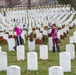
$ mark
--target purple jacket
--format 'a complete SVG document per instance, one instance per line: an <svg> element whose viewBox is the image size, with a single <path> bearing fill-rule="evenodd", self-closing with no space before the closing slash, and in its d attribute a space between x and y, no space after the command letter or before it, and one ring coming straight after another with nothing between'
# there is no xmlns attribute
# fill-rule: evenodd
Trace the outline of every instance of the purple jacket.
<svg viewBox="0 0 76 75"><path fill-rule="evenodd" d="M57 28L53 27L55 28L52 28L51 33L53 39L59 38L58 37L57 32Z"/></svg>

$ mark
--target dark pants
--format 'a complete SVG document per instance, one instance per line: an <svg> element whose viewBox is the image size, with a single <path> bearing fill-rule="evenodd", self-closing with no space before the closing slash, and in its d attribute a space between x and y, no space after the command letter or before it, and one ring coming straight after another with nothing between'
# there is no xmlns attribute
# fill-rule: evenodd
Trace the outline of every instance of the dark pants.
<svg viewBox="0 0 76 75"><path fill-rule="evenodd" d="M17 43L18 45L22 45L22 40L21 36L17 36Z"/></svg>
<svg viewBox="0 0 76 75"><path fill-rule="evenodd" d="M56 39L51 40L53 41L53 47L55 47L55 45L58 46L58 42L57 39L58 41L57 37Z"/></svg>
<svg viewBox="0 0 76 75"><path fill-rule="evenodd" d="M51 40L53 41L53 54L55 51L55 45L57 47L57 51L60 52L60 46L58 46L58 42L57 39L58 41L57 37L56 39Z"/></svg>
<svg viewBox="0 0 76 75"><path fill-rule="evenodd" d="M19 45L22 45L22 40L21 36L17 36L17 43L14 47L15 51L17 49L15 48Z"/></svg>

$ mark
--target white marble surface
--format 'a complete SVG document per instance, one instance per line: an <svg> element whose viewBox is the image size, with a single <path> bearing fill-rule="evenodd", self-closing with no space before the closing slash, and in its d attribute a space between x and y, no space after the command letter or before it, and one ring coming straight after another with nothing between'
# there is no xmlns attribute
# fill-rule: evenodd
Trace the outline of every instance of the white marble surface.
<svg viewBox="0 0 76 75"><path fill-rule="evenodd" d="M61 52L60 55L60 65L63 69L63 72L71 72L71 56L69 52Z"/></svg>
<svg viewBox="0 0 76 75"><path fill-rule="evenodd" d="M8 40L8 34L4 34L3 37L4 39Z"/></svg>
<svg viewBox="0 0 76 75"><path fill-rule="evenodd" d="M42 33L37 33L36 36L36 38L40 38L41 40L42 36Z"/></svg>
<svg viewBox="0 0 76 75"><path fill-rule="evenodd" d="M24 60L25 58L25 49L23 45L19 45L18 47L17 45L17 60Z"/></svg>
<svg viewBox="0 0 76 75"><path fill-rule="evenodd" d="M15 39L13 38L9 38L8 41L8 47L9 51L13 51L12 50L14 51L13 47L15 46Z"/></svg>
<svg viewBox="0 0 76 75"><path fill-rule="evenodd" d="M35 50L35 40L31 42L31 41L28 40L28 50L31 51Z"/></svg>
<svg viewBox="0 0 76 75"><path fill-rule="evenodd" d="M22 31L21 36L22 37L24 44L25 42L25 33L23 32Z"/></svg>
<svg viewBox="0 0 76 75"><path fill-rule="evenodd" d="M49 36L48 41L49 50L52 50L53 45L52 41L52 37L50 37Z"/></svg>
<svg viewBox="0 0 76 75"><path fill-rule="evenodd" d="M38 70L38 60L37 53L35 52L28 52L27 55L27 69L30 70Z"/></svg>
<svg viewBox="0 0 76 75"><path fill-rule="evenodd" d="M8 69L7 68L7 53L5 52L0 52L0 71Z"/></svg>
<svg viewBox="0 0 76 75"><path fill-rule="evenodd" d="M60 39L61 31L59 29L57 33L59 39Z"/></svg>
<svg viewBox="0 0 76 75"><path fill-rule="evenodd" d="M45 35L47 35L47 30L44 30L43 33Z"/></svg>
<svg viewBox="0 0 76 75"><path fill-rule="evenodd" d="M41 45L40 48L40 59L45 60L49 59L48 58L48 46L46 45Z"/></svg>
<svg viewBox="0 0 76 75"><path fill-rule="evenodd" d="M63 68L59 66L53 66L49 68L49 75L64 75L63 70Z"/></svg>
<svg viewBox="0 0 76 75"><path fill-rule="evenodd" d="M2 51L2 47L0 45L0 53Z"/></svg>
<svg viewBox="0 0 76 75"><path fill-rule="evenodd" d="M76 36L76 31L74 31L73 34L73 36Z"/></svg>
<svg viewBox="0 0 76 75"><path fill-rule="evenodd" d="M75 36L71 36L70 38L69 36L69 43L76 43L76 37Z"/></svg>
<svg viewBox="0 0 76 75"><path fill-rule="evenodd" d="M10 65L7 69L7 75L21 75L21 68L19 66L13 65L11 67Z"/></svg>
<svg viewBox="0 0 76 75"><path fill-rule="evenodd" d="M66 47L66 52L69 52L71 55L71 59L75 59L75 46L72 44L67 44Z"/></svg>

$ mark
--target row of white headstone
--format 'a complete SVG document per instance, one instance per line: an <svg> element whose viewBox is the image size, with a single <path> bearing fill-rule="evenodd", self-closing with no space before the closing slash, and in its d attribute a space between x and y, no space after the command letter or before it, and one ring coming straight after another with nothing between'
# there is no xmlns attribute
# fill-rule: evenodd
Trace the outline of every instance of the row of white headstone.
<svg viewBox="0 0 76 75"><path fill-rule="evenodd" d="M66 52L62 52L62 53L60 53L60 59L61 61L60 61L60 66L53 66L53 67L49 68L49 75L53 74L52 75L58 74L57 75L63 75L63 72L70 72L71 71L71 59L74 59L75 58L75 46L73 44L68 44L66 45ZM43 46L40 46L40 59L47 60L48 59L48 46L44 45ZM28 70L37 70L38 69L37 61L34 62L32 62L31 63L28 61L33 60L33 59L31 59L30 57L33 57L30 55L30 57L28 56L29 58L27 62L30 64L28 65ZM34 59L34 60L38 60L37 55L35 55L36 59ZM32 64L35 64L35 67L32 66ZM35 53L35 52L31 52L31 54ZM64 60L66 61L64 62ZM28 55L28 54L27 54ZM66 64L65 64L66 63Z"/></svg>
<svg viewBox="0 0 76 75"><path fill-rule="evenodd" d="M57 73L58 75L62 75L62 73L58 73L61 71L66 72L70 72L71 70L71 59L74 59L75 57L75 52L74 48L75 50L74 45L70 44L69 44L67 45L66 46L66 51L69 51L67 52L61 52L59 56L60 58L60 66L56 66L52 69L56 69L56 73L54 70L52 72L50 67L49 69L49 75L51 75L51 73L54 75ZM38 70L38 60L37 53L35 52L28 52L27 55L27 66L28 70ZM8 75L9 75L10 72L13 72L11 71L15 69L13 68L15 68L19 69L17 71L20 72L19 70L20 68L18 67L12 66L10 67L7 69L7 54L6 52L0 52L0 60L1 58L0 63L0 70L6 70L6 68L8 72L7 71ZM48 46L44 45L43 45L41 46L40 47L40 59L47 60L48 58ZM24 51L22 50L24 50L24 46L18 46L17 55L18 53L18 58L16 59L20 60L24 60L24 56L22 55L24 55ZM59 70L57 70L58 67ZM10 70L8 69L10 68ZM62 69L63 67L63 71Z"/></svg>
<svg viewBox="0 0 76 75"><path fill-rule="evenodd" d="M71 15L72 14L72 11L69 12L68 11L65 11L65 12L62 11L57 13L57 14L55 14L56 12L55 10L56 10L56 8L55 9L49 8L48 9L46 8L46 9L36 9L36 10L28 10L28 13L25 10L14 10L14 11L7 11L8 16L7 17L1 17L2 20L1 21L2 24L4 24L5 26L3 26L3 28L6 27L9 30L10 29L12 30L13 28L12 28L13 27L13 21L10 20L12 20L18 18L19 20L23 20L21 18L23 18L25 21L24 22L26 21L26 24L29 25L29 27L31 26L31 27L35 27L35 23L36 23L36 26L40 27L43 22L43 26L47 26L48 22L52 22L52 21L55 21L56 22L57 21L58 23L57 24L62 26L61 22L60 21L62 20L63 23L63 20L61 18L63 17L66 16L66 18L64 18L64 22L69 15L69 14ZM64 16L60 17L60 19L58 19L60 15L61 16L62 14L64 14ZM49 19L47 20L46 17ZM58 8L59 10L62 10ZM40 12L40 14L38 14ZM19 15L21 16L19 17ZM20 23L22 23L22 21ZM67 21L69 23L69 21ZM52 11L52 13L51 12ZM47 15L46 14L47 13ZM45 16L43 17L43 16ZM73 21L71 20L71 21ZM9 27L11 27L9 28ZM54 11L53 11L54 10ZM54 12L55 11L55 12ZM49 14L50 13L50 14ZM65 14L64 13L65 13ZM38 14L38 15L37 15ZM52 14L52 15L51 14ZM1 16L2 16L2 15ZM11 16L12 15L12 16ZM28 16L29 15L29 16ZM60 20L61 19L61 20ZM60 20L60 21L59 20ZM33 24L32 23L33 23ZM32 25L31 25L32 24ZM64 25L64 24L63 25ZM33 25L34 25L34 26Z"/></svg>
<svg viewBox="0 0 76 75"><path fill-rule="evenodd" d="M63 23L63 21L65 21L66 18L69 16L70 14L72 17L69 18L67 22L69 23L70 21L72 21L73 16L76 14L76 12L74 12L72 13L72 11L69 12L66 11L66 12L59 13L59 14L57 13L56 15L55 12L53 12L54 14L53 15L54 15L53 19L57 23L58 27L62 27L62 24L61 23ZM42 19L39 18L36 18L36 17L38 17L39 15L36 15L39 12L39 10L37 10L37 13L36 12L35 10L34 11L33 10L29 10L29 13L27 14L27 12L25 17L28 19L26 22L29 20L29 25L28 26L29 29L28 29L28 36L32 32L32 28L33 26L32 25L30 25L30 20L32 22L32 20L35 21L34 19L32 19L34 16L37 16L35 17L36 20L36 22L40 22L41 21L42 22L42 19L44 19L43 21L45 22L44 25L47 25L48 24L48 21L45 18L42 18ZM10 24L8 24L8 22L6 20L10 21L10 19L8 20L8 17L7 18L5 17L5 20L4 17L3 18L1 17L2 18L2 23L5 24L3 25L1 24L1 26L4 26L2 28L7 27L5 28L7 32L9 32L9 35L13 35L13 31L9 31L9 30L11 27L12 26L12 29L13 29L13 25L11 25L11 23ZM24 13L25 11L23 10L21 11L21 10L18 11L18 10L17 11L14 10L13 12L12 11L9 12L9 11L7 12L10 16L11 17L11 14L14 14L14 18L17 15L21 14L22 17L22 14L21 13ZM68 28L67 27L69 27L69 26L66 26L64 29L62 29L58 31L58 37L60 39L60 35L62 34L63 35L63 32L66 32L66 30L68 30ZM41 38L42 37L42 34L40 32L36 32L37 38ZM25 43L25 35L26 35L26 31L23 32L21 36L22 36L22 38L24 39L24 43ZM8 35L7 34L4 34L4 33L0 35L3 36L4 39L6 39L6 40L8 39ZM49 8L49 9L44 9L44 10L40 11L42 13L42 11L45 13L47 10L49 10L49 13L51 10L54 10L52 8ZM47 35L47 31L46 30L42 30L43 31L43 34ZM41 27L41 23L40 24L37 23L37 25L36 26L40 27L42 29L42 27ZM72 26L75 24L75 19L71 25ZM51 20L50 17L48 16L48 20ZM32 14L32 16L31 15L28 17L28 14ZM47 16L44 13L45 17ZM35 13L35 15L33 15L33 13ZM64 17L62 13L64 13ZM13 21L12 21L12 24L13 24ZM34 25L35 25L35 22L34 22ZM15 32L14 35L16 35ZM48 14L49 16L50 14ZM21 16L20 19L21 19ZM9 28L10 25L10 28ZM40 14L40 15L42 15ZM1 15L1 16L3 16ZM30 18L30 17L32 17ZM61 18L63 18L61 19ZM7 25L9 25L7 26ZM55 9L54 9L55 10ZM25 15L25 14L24 14ZM18 16L17 16L18 17ZM51 17L52 18L52 17ZM45 21L44 20L45 20ZM46 21L46 22L45 21ZM64 25L64 24L63 24ZM35 26L34 26L35 27ZM8 28L7 28L8 27Z"/></svg>
<svg viewBox="0 0 76 75"><path fill-rule="evenodd" d="M61 57L60 59L62 60L62 62L60 62L60 66L53 66L53 67L51 67L48 69L48 73L49 75L64 75L64 73L63 72L70 72L71 71L71 66L70 66L71 65L71 62L70 62L70 53L67 52L64 52L62 54L60 54L60 57ZM27 61L28 61L28 70L38 70L38 64L37 64L37 54L33 52L31 53L30 53L30 55L28 54L28 56L30 56L31 58L28 59ZM16 75L17 74L17 75L21 75L21 70L20 67L14 65L10 66L7 68L7 75ZM64 62L63 60L65 60L66 59L66 61ZM67 55L64 57L64 55ZM34 59L32 57L34 57ZM31 57L31 56L33 56ZM66 63L64 64L64 63ZM68 55L69 55L69 56ZM67 58L67 59L66 58ZM63 63L63 64L62 64ZM64 66L65 65L65 66Z"/></svg>
<svg viewBox="0 0 76 75"><path fill-rule="evenodd" d="M57 24L58 27L62 27L61 23L66 20L65 20L70 14L72 17L69 18L69 19L71 18L71 20L68 20L68 24L69 22L72 21L73 16L76 14L76 12L74 12L72 13L72 11L70 11L69 13L68 12L64 14L64 15L67 15L64 17L63 18L62 17L63 15L62 14L55 15L57 17L54 20L56 22L56 19L58 23ZM28 34L30 34L32 32L32 26L30 27L30 25L28 27L29 28ZM47 31L44 30L42 30L43 31L43 34L47 35ZM4 39L7 39L8 37L3 33L3 37L4 37ZM10 32L8 31L9 32L9 35L13 35L13 31L10 31ZM72 26L75 24L75 20L73 21L73 23L72 23L73 25ZM42 29L41 24L39 24L41 30ZM24 39L24 33L22 34L23 39L26 40ZM11 28L6 28L6 30ZM60 32L57 33L60 35ZM25 34L26 34L26 31L25 31ZM14 33L15 36L16 34ZM37 33L39 35L38 32ZM6 36L7 38L5 38ZM60 19L59 16L60 16ZM43 23L46 24L46 23ZM4 26L3 26L4 29ZM65 28L64 31L65 31ZM17 13L15 12L15 13ZM63 24L63 25L65 25ZM38 36L38 37L40 37ZM61 15L62 15L62 16ZM58 16L58 17L57 16ZM62 19L61 18L62 18ZM64 18L64 19L63 18ZM60 20L60 21L59 20ZM6 23L5 23L6 24ZM35 25L35 24L34 24ZM10 26L10 25L9 25ZM6 26L5 26L6 27ZM35 27L35 26L34 26ZM69 26L68 26L69 27ZM12 27L13 28L13 27ZM66 27L65 27L66 28ZM62 30L63 31L63 30ZM41 37L40 38L41 38Z"/></svg>
<svg viewBox="0 0 76 75"><path fill-rule="evenodd" d="M63 72L70 72L71 70L71 59L74 59L75 57L75 48L73 47L76 47L72 44L68 44L67 46L66 44L66 51L68 52L61 52L59 56L60 58L60 66L54 66L50 68L49 69L49 75L63 75ZM2 50L0 47L0 52L1 50L0 55L0 70L2 71L3 70L7 70L7 75L21 75L21 70L19 66L14 65L7 67L7 53L6 52L2 52ZM28 52L27 55L27 69L30 70L38 70L38 60L37 53L35 52ZM40 46L40 59L45 60L49 59L48 58L48 46L44 45ZM17 60L24 60L25 58L25 51L23 50L25 50L24 47L25 46L18 46L17 49ZM9 42L9 50L13 50L13 47L15 44L14 39L10 38L12 39L12 41L11 40L7 41ZM32 48L28 45L30 47L29 50L33 51L31 50L35 50L35 46L34 48ZM49 48L51 44L52 46L52 42L49 46ZM13 41L13 45L12 44L11 46L12 42Z"/></svg>
<svg viewBox="0 0 76 75"><path fill-rule="evenodd" d="M37 29L35 30L36 38L40 38L41 39L43 35L49 35L47 34L51 32L51 29L47 30L44 30L44 28L41 28L41 31L44 33L39 33L41 32ZM4 40L5 38L8 42L9 38L9 35L13 35L12 36L16 35L16 33L12 31L10 31L10 34L5 34L4 32L0 32L0 36L2 36ZM64 31L67 35L67 31L69 31L69 26L66 26L60 30L58 30L58 37L60 40L60 35L64 35ZM21 34L21 36L24 41L25 44L25 34L27 37L26 32L26 30L23 30ZM31 30L31 32L32 32L32 31ZM29 33L28 34L29 36Z"/></svg>
<svg viewBox="0 0 76 75"><path fill-rule="evenodd" d="M66 47L66 52L64 52L60 53L60 66L54 66L49 68L49 75L53 74L52 75L58 74L56 75L63 75L63 72L70 72L71 70L71 59L73 59L74 61L75 55L75 46L72 44L67 44ZM27 59L28 57L27 64L28 62L27 66L28 64L28 70L38 70L38 62L37 53L35 52L30 52L28 53L27 54ZM48 47L46 45L42 45L41 47L40 45L40 59L47 60L48 58ZM17 52L17 60L24 60L25 58L24 46L19 46ZM7 64L7 53L3 52L3 54L0 54L1 55L1 59L2 57L1 62L1 67L0 65L1 69L2 70L6 70ZM13 66L9 66L7 70L7 74L9 75L12 74L13 75L13 73L15 75L16 72L20 74L20 67L13 65L15 66L11 65ZM17 70L15 73L14 68L18 69ZM2 49L0 46L0 51L2 51ZM75 32L73 33L74 35L75 37ZM6 59L4 60L2 60L2 59ZM3 65L4 63L4 67ZM72 39L73 41L73 38ZM5 58L2 58L3 57ZM35 61L32 61L33 60ZM13 72L14 70L14 73Z"/></svg>
<svg viewBox="0 0 76 75"><path fill-rule="evenodd" d="M75 46L72 44L67 44L66 47L66 51L68 52L64 52L61 54L60 52L60 66L52 66L57 70L56 71L55 73L53 69L53 72L50 71L50 67L49 70L49 75L52 73L54 75L57 73L59 75L60 74L60 75L64 73L58 73L60 72L58 71L69 72L71 71L71 59L74 59L75 57ZM28 70L38 70L38 63L37 59L38 61L37 54L36 52L31 52L29 53L31 54L27 53L28 58L26 59L28 59L27 61L28 65L27 63L28 67ZM1 59L1 64L0 62L1 66L1 70L7 70L4 68L7 68L7 53L3 52L0 52L1 54L0 53L1 58L0 56ZM48 58L48 47L46 46L41 46L40 49L40 59L47 60ZM24 60L25 58L24 49L23 45L21 48L19 45L19 50L17 50L17 60ZM14 42L14 40L15 39L11 38L12 40L9 45L10 45L10 48L12 46L12 49L14 45L11 45L12 44L14 44L11 42ZM19 71L20 69L20 68L16 66L17 67L13 66L11 66L18 69L18 72L21 72ZM35 47L34 49L30 48L31 50L35 50ZM34 60L34 62L32 61L31 63L31 60ZM8 72L10 71L6 72L8 73L8 75L10 74ZM34 57L34 59L30 58L33 57ZM10 70L11 72L12 75L12 70ZM5 60L2 61L3 58ZM59 70L56 69L57 67ZM65 61L66 62L63 61L64 59ZM1 65L4 64L4 66ZM35 66L32 65L35 64ZM10 65L9 69L11 67ZM74 39L73 37L72 40ZM0 49L1 51L1 47ZM63 67L63 71L62 69ZM75 35L75 32L74 33Z"/></svg>
<svg viewBox="0 0 76 75"><path fill-rule="evenodd" d="M73 34L73 36L69 37L69 43L76 43L76 31L74 31Z"/></svg>

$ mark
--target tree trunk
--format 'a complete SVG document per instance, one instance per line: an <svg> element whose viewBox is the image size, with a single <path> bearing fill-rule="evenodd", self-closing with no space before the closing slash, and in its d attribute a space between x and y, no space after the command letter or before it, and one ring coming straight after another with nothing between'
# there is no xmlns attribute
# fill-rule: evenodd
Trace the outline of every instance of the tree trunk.
<svg viewBox="0 0 76 75"><path fill-rule="evenodd" d="M9 6L10 7L12 7L12 1L10 0L8 0Z"/></svg>
<svg viewBox="0 0 76 75"><path fill-rule="evenodd" d="M28 9L31 9L31 0L28 0Z"/></svg>

